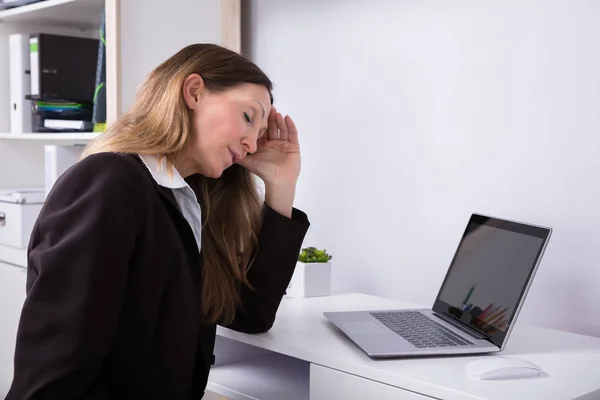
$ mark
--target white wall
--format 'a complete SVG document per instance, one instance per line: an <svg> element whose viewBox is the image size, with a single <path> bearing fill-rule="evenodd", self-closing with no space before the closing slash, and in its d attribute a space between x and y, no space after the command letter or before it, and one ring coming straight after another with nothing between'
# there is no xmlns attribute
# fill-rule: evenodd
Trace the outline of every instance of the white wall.
<svg viewBox="0 0 600 400"><path fill-rule="evenodd" d="M555 231L520 320L600 336L600 321L595 317L600 299L600 156L600 51L600 2L557 0L437 0L308 0L251 0L244 11L246 52L276 81L275 99L280 111L292 114L300 128L304 157L297 204L308 212L313 224L305 243L327 248L333 254L335 291L357 290L427 304L432 303L471 211L552 226Z"/></svg>
<svg viewBox="0 0 600 400"><path fill-rule="evenodd" d="M121 34L120 44L121 98L121 112L126 111L133 103L137 89L147 74L165 60L187 45L204 42L220 43L221 15L221 0L205 0L193 2L186 0L171 0L167 2L152 0L127 0L120 2ZM173 29L173 21L177 21L177 29Z"/></svg>

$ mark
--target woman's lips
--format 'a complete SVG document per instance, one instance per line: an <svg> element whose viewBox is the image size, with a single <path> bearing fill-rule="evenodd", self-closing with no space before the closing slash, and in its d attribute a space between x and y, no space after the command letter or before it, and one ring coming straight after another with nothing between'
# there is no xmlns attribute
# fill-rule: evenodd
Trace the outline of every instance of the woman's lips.
<svg viewBox="0 0 600 400"><path fill-rule="evenodd" d="M234 151L230 148L229 150L232 158L232 162L234 163L238 162L241 158L239 154Z"/></svg>

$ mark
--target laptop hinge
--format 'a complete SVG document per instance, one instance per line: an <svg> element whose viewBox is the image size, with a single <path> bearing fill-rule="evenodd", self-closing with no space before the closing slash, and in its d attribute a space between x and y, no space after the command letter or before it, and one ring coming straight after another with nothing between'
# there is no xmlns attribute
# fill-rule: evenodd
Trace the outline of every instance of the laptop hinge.
<svg viewBox="0 0 600 400"><path fill-rule="evenodd" d="M489 337L478 331L465 325L460 324L451 318L439 313L433 312L433 315L437 317L459 329L465 333L471 336L475 339L482 340L489 340Z"/></svg>

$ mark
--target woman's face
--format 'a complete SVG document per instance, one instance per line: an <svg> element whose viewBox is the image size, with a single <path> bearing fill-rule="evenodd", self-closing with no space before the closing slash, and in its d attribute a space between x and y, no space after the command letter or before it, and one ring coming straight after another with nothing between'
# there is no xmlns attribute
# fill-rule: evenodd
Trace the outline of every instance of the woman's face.
<svg viewBox="0 0 600 400"><path fill-rule="evenodd" d="M267 123L271 108L269 91L263 86L254 84L243 84L219 93L208 92L201 77L197 75L192 75L184 82L184 97L189 108L193 110L192 131L193 136L190 150L183 162L185 166L183 174L199 173L207 177L216 178L220 177L224 170L243 158L248 154L256 151L257 141L267 131Z"/></svg>

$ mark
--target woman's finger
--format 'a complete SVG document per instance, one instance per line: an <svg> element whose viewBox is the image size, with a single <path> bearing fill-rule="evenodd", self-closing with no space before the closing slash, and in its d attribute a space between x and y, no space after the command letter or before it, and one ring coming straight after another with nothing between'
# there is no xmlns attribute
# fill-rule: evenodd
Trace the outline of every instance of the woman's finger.
<svg viewBox="0 0 600 400"><path fill-rule="evenodd" d="M271 112L268 119L268 131L267 136L269 140L277 140L278 138L278 127L276 122L276 118L277 112L275 108L276 107L272 107Z"/></svg>
<svg viewBox="0 0 600 400"><path fill-rule="evenodd" d="M289 141L288 130L286 123L283 116L282 115L278 113L276 117L277 123L278 129L279 127L279 139L283 141Z"/></svg>
<svg viewBox="0 0 600 400"><path fill-rule="evenodd" d="M289 115L285 117L285 121L286 123L289 141L294 144L299 144L298 135L298 131L296 126L294 122L290 116Z"/></svg>

